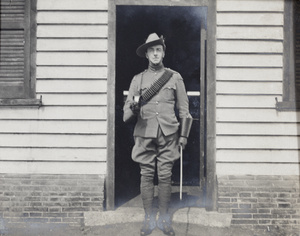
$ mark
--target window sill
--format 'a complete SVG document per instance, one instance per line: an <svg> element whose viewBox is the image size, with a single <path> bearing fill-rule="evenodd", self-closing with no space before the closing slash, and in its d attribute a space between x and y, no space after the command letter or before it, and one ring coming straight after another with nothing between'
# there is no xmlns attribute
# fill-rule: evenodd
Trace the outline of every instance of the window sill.
<svg viewBox="0 0 300 236"><path fill-rule="evenodd" d="M276 110L279 111L300 111L300 102L282 101L284 102L276 102Z"/></svg>
<svg viewBox="0 0 300 236"><path fill-rule="evenodd" d="M40 108L42 105L42 98L38 99L33 99L27 98L29 99L0 99L0 107L36 107Z"/></svg>

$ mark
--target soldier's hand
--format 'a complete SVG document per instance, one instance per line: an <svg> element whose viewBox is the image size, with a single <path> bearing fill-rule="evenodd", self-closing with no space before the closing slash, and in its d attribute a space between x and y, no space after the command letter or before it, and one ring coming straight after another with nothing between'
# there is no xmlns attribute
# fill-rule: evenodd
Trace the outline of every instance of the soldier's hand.
<svg viewBox="0 0 300 236"><path fill-rule="evenodd" d="M187 138L185 137L180 137L179 140L179 145L182 146L182 147L184 150L187 143Z"/></svg>
<svg viewBox="0 0 300 236"><path fill-rule="evenodd" d="M130 109L131 109L133 113L137 115L140 111L140 106L138 102L132 102L130 105Z"/></svg>

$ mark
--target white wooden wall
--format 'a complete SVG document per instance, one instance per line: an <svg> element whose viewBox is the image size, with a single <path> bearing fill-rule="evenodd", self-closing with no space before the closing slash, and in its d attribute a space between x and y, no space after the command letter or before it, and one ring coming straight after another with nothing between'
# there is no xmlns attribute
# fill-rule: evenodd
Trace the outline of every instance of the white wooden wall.
<svg viewBox="0 0 300 236"><path fill-rule="evenodd" d="M32 108L1 108L0 117L0 173L17 173L106 174L107 94L107 68L108 0L37 0L37 97L43 96L43 105L40 109ZM290 112L276 112L275 107L275 97L282 100L283 32L283 18L284 0L217 0L217 138L216 142L217 152L217 175L238 174L282 175L299 174L299 155L297 150L300 142L297 136L300 131L299 121L300 113Z"/></svg>
<svg viewBox="0 0 300 236"><path fill-rule="evenodd" d="M216 142L217 148L217 175L240 174L271 175L299 175L299 155L298 151L300 140L297 136L300 132L299 119L300 113L290 112L277 112L275 108L275 98L282 102L283 58L283 23L284 0L217 0L217 7L217 118L217 138Z"/></svg>
<svg viewBox="0 0 300 236"><path fill-rule="evenodd" d="M66 174L105 174L106 168L107 98L107 68L108 0L37 0L37 80L36 89L38 98L42 95L43 105L40 109L34 108L1 108L0 117L0 173L43 173Z"/></svg>

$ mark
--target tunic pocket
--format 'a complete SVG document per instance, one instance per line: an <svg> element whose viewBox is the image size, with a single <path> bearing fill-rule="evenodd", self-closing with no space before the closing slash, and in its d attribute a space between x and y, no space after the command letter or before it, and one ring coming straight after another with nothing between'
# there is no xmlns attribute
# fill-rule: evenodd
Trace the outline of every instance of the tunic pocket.
<svg viewBox="0 0 300 236"><path fill-rule="evenodd" d="M164 86L162 93L163 98L167 100L168 101L174 101L175 99L175 92L176 88L175 85L170 85L165 87Z"/></svg>

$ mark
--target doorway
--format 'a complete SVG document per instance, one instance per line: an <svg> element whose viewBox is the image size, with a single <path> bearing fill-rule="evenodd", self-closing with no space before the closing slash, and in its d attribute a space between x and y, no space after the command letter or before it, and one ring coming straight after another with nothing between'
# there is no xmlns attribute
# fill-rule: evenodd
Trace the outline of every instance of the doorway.
<svg viewBox="0 0 300 236"><path fill-rule="evenodd" d="M148 65L148 61L137 56L135 52L136 48L143 43L149 34L155 32L159 35L164 35L166 46L166 54L164 61L164 66L179 72L182 76L188 93L190 107L190 111L194 119L187 147L184 152L183 173L183 184L186 188L200 187L201 196L201 200L204 201L204 193L206 186L206 124L206 50L206 37L207 7L197 6L143 6L121 5L116 7L116 23L115 94L115 207L121 206L139 194L140 176L138 164L131 161L131 151L134 144L133 135L134 124L126 124L122 121L124 100L133 76L146 69ZM179 160L174 165L172 180L174 188L179 185ZM204 205L203 201L200 205Z"/></svg>

